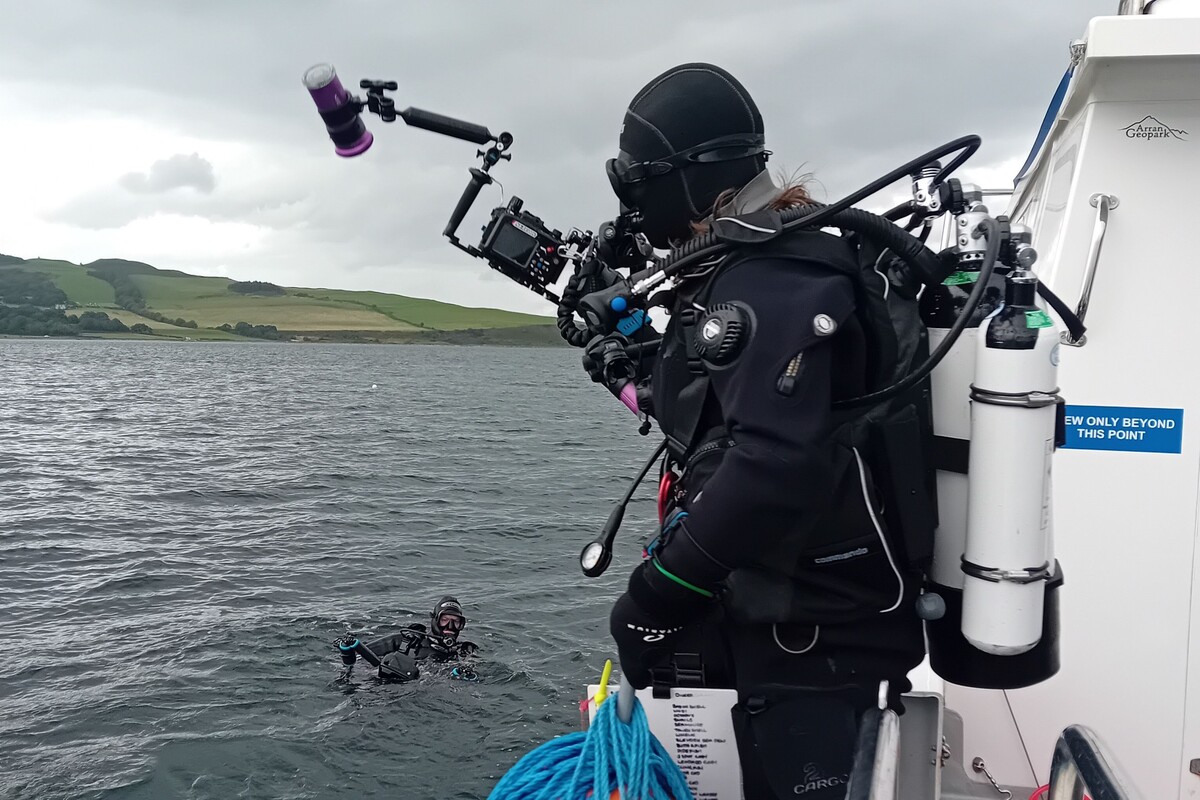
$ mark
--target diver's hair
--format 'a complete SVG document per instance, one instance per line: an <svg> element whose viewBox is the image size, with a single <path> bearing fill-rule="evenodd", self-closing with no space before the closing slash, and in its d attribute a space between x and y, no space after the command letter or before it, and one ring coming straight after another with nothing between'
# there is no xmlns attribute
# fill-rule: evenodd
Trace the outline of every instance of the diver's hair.
<svg viewBox="0 0 1200 800"><path fill-rule="evenodd" d="M786 178L781 175L783 188L768 205L770 209L780 211L802 205L808 205L814 202L807 188L813 177L811 173L805 173ZM712 217L724 210L738 193L739 189L730 188L721 192L714 201ZM706 220L690 222L690 228L694 236L706 235L710 230L710 223Z"/></svg>

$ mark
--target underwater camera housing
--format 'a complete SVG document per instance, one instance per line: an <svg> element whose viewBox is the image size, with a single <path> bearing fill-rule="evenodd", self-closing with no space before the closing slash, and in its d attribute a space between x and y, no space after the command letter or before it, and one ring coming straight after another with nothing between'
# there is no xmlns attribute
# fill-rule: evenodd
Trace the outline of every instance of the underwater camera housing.
<svg viewBox="0 0 1200 800"><path fill-rule="evenodd" d="M559 279L568 261L563 255L564 237L560 231L549 229L540 218L522 209L523 201L515 195L506 206L493 209L489 223L485 226L478 250L480 255L495 269L520 284L544 294L547 287ZM578 235L573 231L571 237Z"/></svg>

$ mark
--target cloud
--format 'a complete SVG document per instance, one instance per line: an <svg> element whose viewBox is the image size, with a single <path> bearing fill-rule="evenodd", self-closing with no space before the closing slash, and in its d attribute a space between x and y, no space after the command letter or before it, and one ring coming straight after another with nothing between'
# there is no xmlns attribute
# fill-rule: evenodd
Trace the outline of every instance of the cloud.
<svg viewBox="0 0 1200 800"><path fill-rule="evenodd" d="M189 155L179 154L154 162L147 172L127 172L110 184L85 191L45 213L47 219L93 230L123 227L137 220L163 215L198 217L211 222L240 222L268 228L279 228L302 225L306 212L303 207L310 194L299 175L272 171L254 163L231 163L233 177L218 187L214 165L197 153Z"/></svg>
<svg viewBox="0 0 1200 800"><path fill-rule="evenodd" d="M0 197L0 213L15 223L38 214L63 229L57 240L75 242L78 259L132 254L100 251L116 241L103 233L176 215L210 223L248 225L259 231L255 246L241 256L200 257L182 239L172 251L166 225L156 251L173 267L234 273L278 282L422 292L442 300L547 307L519 286L499 290L486 266L449 247L440 234L475 162L475 145L367 116L376 143L363 157L338 159L299 77L313 62L331 61L352 90L361 78L396 78L395 101L513 133L513 160L495 168L499 185L486 188L460 233L469 240L491 207L516 194L553 228L594 228L617 210L602 167L614 148L625 105L646 81L677 62L710 61L726 67L746 85L764 112L773 168L812 171L826 199L839 198L906 160L965 133L980 133L985 145L959 176L977 182L973 170L999 180L998 165L1024 157L1068 58L1068 43L1083 34L1090 17L1112 12L1112 0L1036 0L967 4L954 0L771 0L741 5L722 0L663 3L625 0L573 5L553 16L532 0L509 0L502 13L482 17L474 4L411 4L370 0L338 5L312 0L279 3L60 0L54 4L15 4L0 34L0 114L15 128L23 121L78 131L98 119L136 120L154 164L123 162L106 177L59 183L54 203L31 209ZM101 164L116 144L79 138Z"/></svg>
<svg viewBox="0 0 1200 800"><path fill-rule="evenodd" d="M201 193L209 194L214 190L216 183L213 165L196 152L189 155L177 154L167 159L154 162L147 173L130 172L122 176L118 181L121 186L131 192L139 194L157 194L180 188L192 188Z"/></svg>

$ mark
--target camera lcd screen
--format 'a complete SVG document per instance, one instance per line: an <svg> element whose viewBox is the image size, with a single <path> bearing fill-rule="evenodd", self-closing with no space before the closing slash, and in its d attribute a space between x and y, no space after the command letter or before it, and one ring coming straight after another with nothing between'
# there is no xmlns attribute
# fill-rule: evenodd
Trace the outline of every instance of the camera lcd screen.
<svg viewBox="0 0 1200 800"><path fill-rule="evenodd" d="M492 246L493 250L523 267L527 264L537 243L536 238L530 236L520 230L510 222L501 226L497 232Z"/></svg>

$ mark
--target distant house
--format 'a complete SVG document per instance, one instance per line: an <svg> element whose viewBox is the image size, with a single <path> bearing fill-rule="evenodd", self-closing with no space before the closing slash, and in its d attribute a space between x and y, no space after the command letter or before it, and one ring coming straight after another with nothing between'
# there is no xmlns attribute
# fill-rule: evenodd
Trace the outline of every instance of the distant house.
<svg viewBox="0 0 1200 800"><path fill-rule="evenodd" d="M68 307L68 305L64 303L59 303L54 306L55 310L66 311Z"/></svg>

